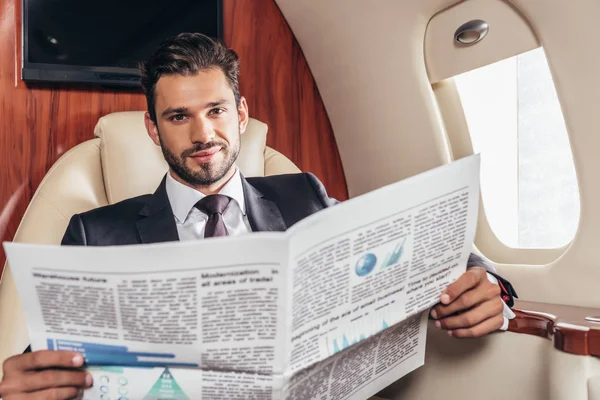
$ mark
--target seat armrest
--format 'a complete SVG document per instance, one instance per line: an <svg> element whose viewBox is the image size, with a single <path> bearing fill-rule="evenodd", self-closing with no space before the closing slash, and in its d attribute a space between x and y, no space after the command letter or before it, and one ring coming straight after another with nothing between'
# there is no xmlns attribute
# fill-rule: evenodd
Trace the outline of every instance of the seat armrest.
<svg viewBox="0 0 600 400"><path fill-rule="evenodd" d="M515 318L510 321L508 330L512 332L527 334L543 337L552 340L556 349L569 353L579 355L590 355L600 357L600 309L521 301L516 300L514 307Z"/></svg>

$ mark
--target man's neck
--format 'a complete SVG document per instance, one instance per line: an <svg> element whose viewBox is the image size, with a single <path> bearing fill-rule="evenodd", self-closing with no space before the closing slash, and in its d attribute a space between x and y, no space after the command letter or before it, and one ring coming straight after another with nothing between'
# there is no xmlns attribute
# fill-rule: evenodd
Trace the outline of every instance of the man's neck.
<svg viewBox="0 0 600 400"><path fill-rule="evenodd" d="M235 175L237 168L234 164L231 169L218 181L212 184L207 186L193 185L183 180L175 173L171 170L169 170L170 175L177 181L200 192L206 196L214 194L218 194L221 190L231 179Z"/></svg>

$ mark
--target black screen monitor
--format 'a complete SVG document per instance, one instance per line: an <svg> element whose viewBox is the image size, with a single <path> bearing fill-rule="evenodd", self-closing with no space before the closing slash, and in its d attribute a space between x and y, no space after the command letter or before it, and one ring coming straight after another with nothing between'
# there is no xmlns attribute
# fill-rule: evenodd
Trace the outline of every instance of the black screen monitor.
<svg viewBox="0 0 600 400"><path fill-rule="evenodd" d="M215 38L222 39L222 0L23 0L23 54L22 77L25 81L99 83L107 85L130 86L139 86L138 63L146 59L163 40L182 32L199 32Z"/></svg>

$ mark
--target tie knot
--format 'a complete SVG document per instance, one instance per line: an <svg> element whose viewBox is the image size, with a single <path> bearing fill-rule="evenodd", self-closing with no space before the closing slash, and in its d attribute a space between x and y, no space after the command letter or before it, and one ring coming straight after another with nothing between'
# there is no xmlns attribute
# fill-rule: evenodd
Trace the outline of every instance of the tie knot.
<svg viewBox="0 0 600 400"><path fill-rule="evenodd" d="M194 206L202 212L210 216L214 214L222 214L230 202L231 198L227 196L219 194L211 195L205 197L196 203Z"/></svg>

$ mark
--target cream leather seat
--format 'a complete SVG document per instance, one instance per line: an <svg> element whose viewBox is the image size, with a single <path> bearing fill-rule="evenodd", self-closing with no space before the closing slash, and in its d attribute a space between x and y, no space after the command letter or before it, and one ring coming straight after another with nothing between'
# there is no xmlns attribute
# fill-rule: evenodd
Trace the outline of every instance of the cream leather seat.
<svg viewBox="0 0 600 400"><path fill-rule="evenodd" d="M80 144L63 155L48 172L33 197L17 231L14 241L47 244L59 244L71 216L98 207L115 203L130 197L153 192L168 169L160 150L147 136L143 120L143 112L121 112L108 115L99 120L94 131L95 138ZM241 151L237 163L244 176L260 176L299 172L298 168L285 156L266 146L267 125L252 118L242 139ZM30 344L19 300L9 268L5 267L0 284L0 365L8 357L22 352ZM0 367L0 380L3 375Z"/></svg>

